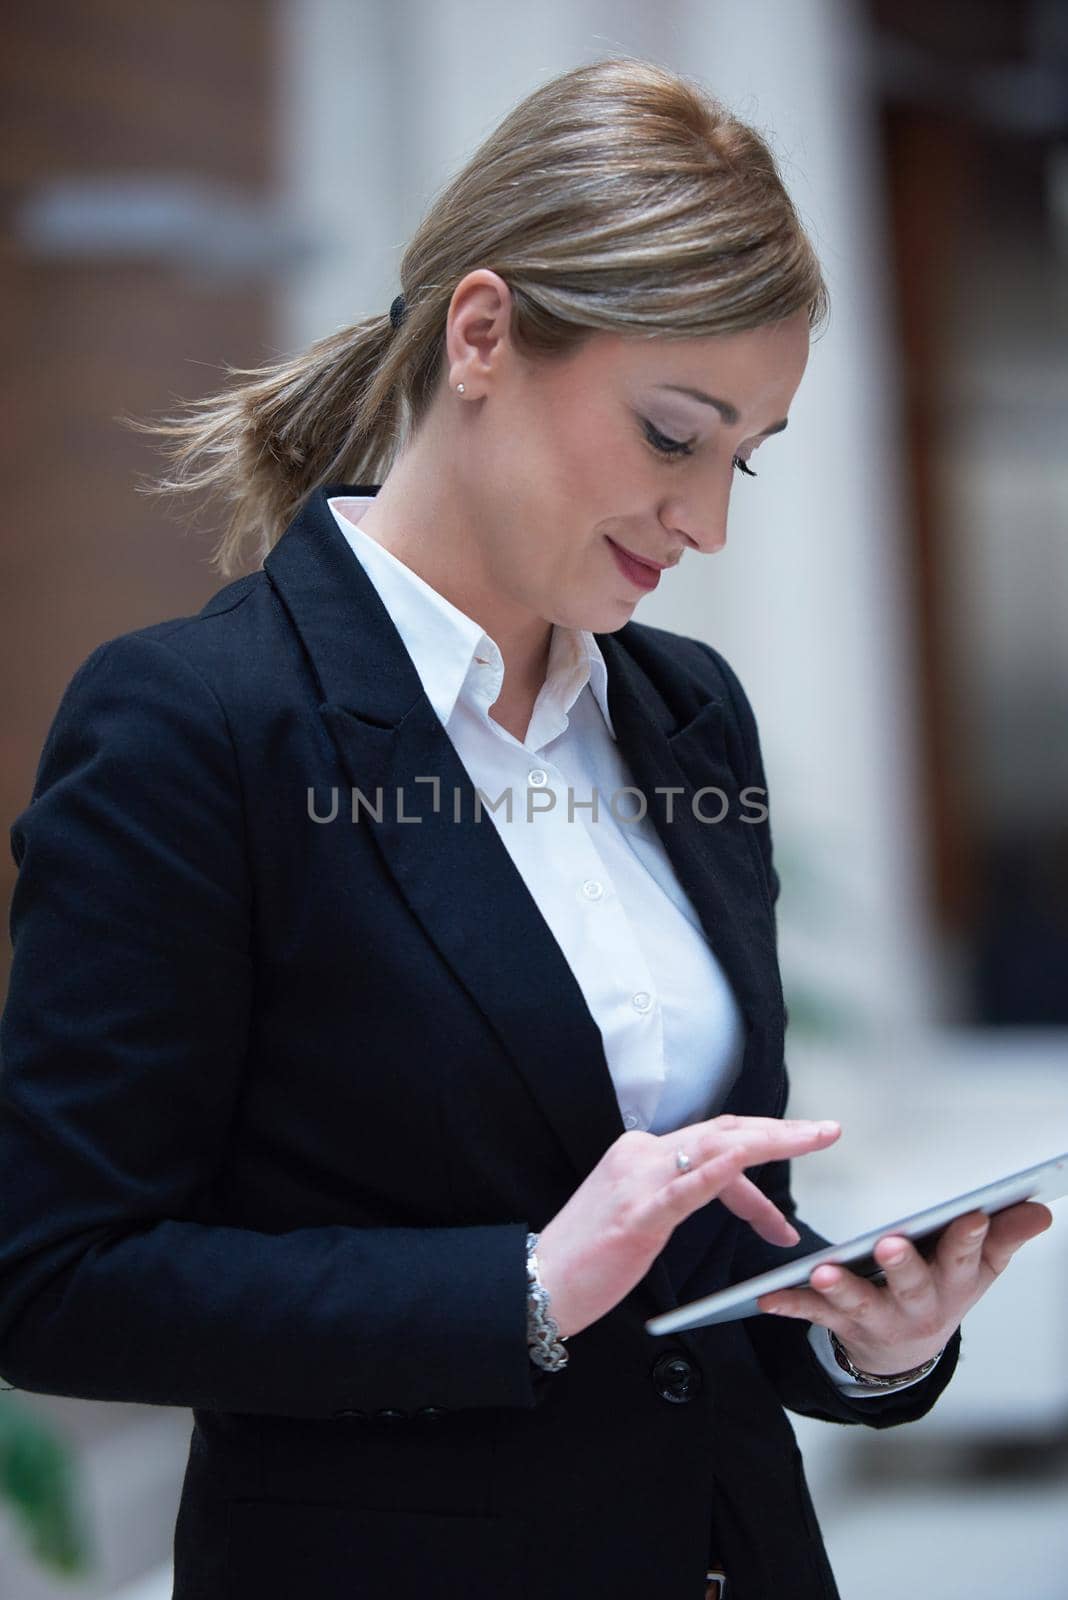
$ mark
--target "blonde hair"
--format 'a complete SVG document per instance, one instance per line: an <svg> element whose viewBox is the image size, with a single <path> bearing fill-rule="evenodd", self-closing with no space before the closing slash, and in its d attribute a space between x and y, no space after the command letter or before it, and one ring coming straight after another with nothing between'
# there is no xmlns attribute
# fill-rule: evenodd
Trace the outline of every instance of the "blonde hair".
<svg viewBox="0 0 1068 1600"><path fill-rule="evenodd" d="M203 400L184 403L186 415L147 423L124 417L128 426L160 437L171 471L142 490L155 496L206 490L229 505L229 519L210 561L225 578L263 559L310 495L327 483L378 483L397 452L402 426L416 432L436 393L442 373L446 317L455 286L474 267L487 267L503 277L513 296L511 336L524 355L549 359L572 353L592 332L689 338L740 331L806 311L813 330L824 322L830 306L819 264L765 140L692 81L647 60L617 57L574 68L548 81L516 105L435 198L403 255L400 274L407 315L395 330L387 310L359 319L286 359L256 369L226 368L230 376L249 380Z"/></svg>

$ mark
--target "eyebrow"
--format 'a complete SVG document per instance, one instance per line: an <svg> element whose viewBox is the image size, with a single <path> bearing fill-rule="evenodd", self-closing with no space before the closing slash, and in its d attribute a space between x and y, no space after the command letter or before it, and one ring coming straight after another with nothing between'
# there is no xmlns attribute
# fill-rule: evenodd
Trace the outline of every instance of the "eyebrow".
<svg viewBox="0 0 1068 1600"><path fill-rule="evenodd" d="M711 396L699 389L688 386L662 383L659 387L683 394L715 408L726 423L731 426L736 425L740 418L740 414L735 406L729 401ZM757 437L765 437L784 431L788 425L787 419L781 419L762 431Z"/></svg>

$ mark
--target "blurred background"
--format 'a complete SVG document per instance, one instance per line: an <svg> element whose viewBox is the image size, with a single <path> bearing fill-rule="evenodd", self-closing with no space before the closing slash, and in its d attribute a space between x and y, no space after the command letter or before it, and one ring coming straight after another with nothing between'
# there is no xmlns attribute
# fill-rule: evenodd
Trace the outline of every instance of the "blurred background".
<svg viewBox="0 0 1068 1600"><path fill-rule="evenodd" d="M768 137L825 268L833 306L782 436L734 491L728 547L640 605L636 618L714 642L740 673L760 721L782 893L779 914L794 1113L840 1118L841 1145L796 1172L803 1214L835 1238L1068 1148L1068 12L1061 0L548 0L534 7L468 0L53 0L8 0L0 75L0 263L5 323L0 649L7 696L0 734L3 827L27 804L44 735L72 672L102 639L199 608L220 584L207 563L212 522L175 524L134 486L161 461L118 417L159 415L224 383L223 363L251 367L306 344L393 299L400 253L433 193L517 100L559 70L616 53L644 56L692 76ZM968 1320L959 1374L927 1420L889 1433L796 1422L844 1600L961 1600L983 1593L1066 1600L1068 1572L1068 1213L1056 1207L1054 1229L1027 1248ZM0 1593L24 1600L76 1595L163 1600L190 1414L0 1392ZM16 869L4 851L0 895L8 905ZM11 950L0 940L0 993Z"/></svg>

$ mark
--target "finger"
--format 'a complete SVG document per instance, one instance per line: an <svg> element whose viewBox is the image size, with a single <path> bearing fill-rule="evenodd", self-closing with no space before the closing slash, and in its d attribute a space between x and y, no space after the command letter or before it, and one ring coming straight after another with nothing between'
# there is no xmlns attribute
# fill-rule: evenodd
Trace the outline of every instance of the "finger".
<svg viewBox="0 0 1068 1600"><path fill-rule="evenodd" d="M717 1197L719 1191L741 1176L747 1153L742 1146L735 1146L670 1177L668 1181L658 1183L648 1203L655 1217L666 1215L674 1226L700 1206Z"/></svg>
<svg viewBox="0 0 1068 1600"><path fill-rule="evenodd" d="M710 1131L726 1133L757 1134L771 1130L800 1130L816 1128L831 1128L840 1133L840 1124L834 1119L798 1119L749 1116L734 1114L723 1114L691 1125L676 1132L679 1134L700 1134Z"/></svg>
<svg viewBox="0 0 1068 1600"><path fill-rule="evenodd" d="M829 1328L840 1320L827 1300L821 1295L809 1289L795 1289L786 1291L779 1291L758 1297L757 1304L761 1312L804 1320Z"/></svg>
<svg viewBox="0 0 1068 1600"><path fill-rule="evenodd" d="M791 1122L767 1118L729 1117L715 1119L728 1124L726 1141L721 1130L708 1128L691 1142L697 1158L691 1169L661 1186L653 1203L655 1213L667 1212L680 1220L708 1200L719 1198L766 1241L785 1248L798 1244L800 1236L795 1227L758 1187L742 1177L744 1167L763 1164L772 1159L792 1158L831 1145L841 1134L839 1123ZM660 1137L660 1142L685 1148L685 1129Z"/></svg>
<svg viewBox="0 0 1068 1600"><path fill-rule="evenodd" d="M981 1212L972 1212L954 1221L940 1236L933 1263L933 1270L945 1293L954 1299L973 1296L982 1283L984 1244L989 1230L989 1219Z"/></svg>
<svg viewBox="0 0 1068 1600"><path fill-rule="evenodd" d="M772 1148L785 1137L810 1133L820 1130L828 1143L840 1137L841 1125L833 1119L793 1119L722 1114L716 1117L683 1127L664 1137L680 1141L688 1151L704 1149L710 1151L723 1147L725 1139L740 1137L748 1141L755 1141L758 1148Z"/></svg>
<svg viewBox="0 0 1068 1600"><path fill-rule="evenodd" d="M659 1187L654 1202L655 1209L669 1212L675 1224L701 1206L718 1197L735 1214L752 1225L761 1237L772 1243L787 1246L798 1243L799 1235L790 1222L757 1186L744 1176L743 1168L751 1156L745 1145L739 1144L703 1161L689 1171L673 1177Z"/></svg>
<svg viewBox="0 0 1068 1600"><path fill-rule="evenodd" d="M886 1290L892 1298L897 1311L918 1332L931 1333L942 1323L940 1281L912 1243L901 1236L888 1235L877 1242L874 1253L875 1259L885 1275ZM977 1255L973 1260L973 1273L978 1262Z"/></svg>
<svg viewBox="0 0 1068 1600"><path fill-rule="evenodd" d="M1034 1202L1023 1202L996 1214L990 1220L990 1225L983 1251L983 1260L995 1275L1004 1270L1012 1256L1022 1245L1046 1230L1052 1225L1053 1215L1047 1206Z"/></svg>
<svg viewBox="0 0 1068 1600"><path fill-rule="evenodd" d="M740 1123L744 1121L749 1126L725 1129L708 1128L688 1144L676 1134L661 1136L696 1153L697 1159L702 1161L739 1143L747 1152L746 1165L761 1165L772 1160L790 1158L828 1147L841 1136L840 1124L830 1122L785 1123L775 1119L755 1119L735 1119Z"/></svg>
<svg viewBox="0 0 1068 1600"><path fill-rule="evenodd" d="M885 1314L881 1291L860 1277L837 1265L826 1263L814 1269L810 1277L808 1289L777 1291L758 1300L761 1310L803 1318L835 1330L844 1338L847 1332L862 1328L868 1337Z"/></svg>
<svg viewBox="0 0 1068 1600"><path fill-rule="evenodd" d="M752 1181L742 1174L727 1183L719 1192L718 1198L735 1215L752 1226L760 1237L773 1244L791 1246L799 1242L800 1234L790 1221Z"/></svg>

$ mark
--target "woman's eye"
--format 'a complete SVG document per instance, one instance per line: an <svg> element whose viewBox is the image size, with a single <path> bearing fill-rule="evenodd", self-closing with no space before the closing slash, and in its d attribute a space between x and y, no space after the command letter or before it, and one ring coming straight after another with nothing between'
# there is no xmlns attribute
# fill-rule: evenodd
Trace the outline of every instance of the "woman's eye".
<svg viewBox="0 0 1068 1600"><path fill-rule="evenodd" d="M667 456L673 457L693 455L693 446L687 443L671 439L659 432L647 419L644 423L645 432L650 444L661 453Z"/></svg>
<svg viewBox="0 0 1068 1600"><path fill-rule="evenodd" d="M647 419L644 423L646 436L653 447L660 453L670 458L693 455L693 446L688 443L671 439L658 431ZM736 454L732 459L732 465L736 470L753 477L758 475Z"/></svg>

